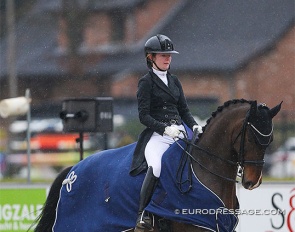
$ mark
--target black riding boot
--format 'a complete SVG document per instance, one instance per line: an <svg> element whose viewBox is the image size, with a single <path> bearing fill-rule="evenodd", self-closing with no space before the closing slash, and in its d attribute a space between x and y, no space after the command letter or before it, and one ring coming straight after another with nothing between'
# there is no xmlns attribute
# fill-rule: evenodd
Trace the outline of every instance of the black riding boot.
<svg viewBox="0 0 295 232"><path fill-rule="evenodd" d="M135 232L137 228L138 229L141 230L146 228L152 231L153 229L152 222L151 224L151 219L148 214L143 209L147 206L151 199L154 192L156 186L158 182L158 178L154 176L152 167L149 167L141 188L139 206L138 218L136 223L136 227Z"/></svg>

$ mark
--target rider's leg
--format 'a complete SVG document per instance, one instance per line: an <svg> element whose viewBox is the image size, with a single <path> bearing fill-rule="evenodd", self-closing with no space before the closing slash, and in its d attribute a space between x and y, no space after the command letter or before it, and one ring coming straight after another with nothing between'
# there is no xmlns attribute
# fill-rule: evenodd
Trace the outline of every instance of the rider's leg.
<svg viewBox="0 0 295 232"><path fill-rule="evenodd" d="M146 228L150 230L154 229L149 216L144 210L150 201L156 186L158 182L158 178L154 176L152 167L149 167L141 189L138 216L136 227L141 229Z"/></svg>
<svg viewBox="0 0 295 232"><path fill-rule="evenodd" d="M143 209L147 206L151 199L159 178L161 170L161 161L163 153L167 150L171 142L166 140L170 140L170 138L162 136L156 133L154 133L146 146L145 151L145 156L147 163L149 167L141 189L140 196L139 210L136 228L141 229L145 228L152 229L151 220L148 214Z"/></svg>

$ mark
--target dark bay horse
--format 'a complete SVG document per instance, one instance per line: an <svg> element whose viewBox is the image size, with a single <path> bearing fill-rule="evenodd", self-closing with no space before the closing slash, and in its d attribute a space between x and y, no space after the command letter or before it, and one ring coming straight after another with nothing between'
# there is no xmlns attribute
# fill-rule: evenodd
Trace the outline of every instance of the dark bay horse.
<svg viewBox="0 0 295 232"><path fill-rule="evenodd" d="M164 155L162 161L162 170L160 181L150 204L146 210L155 215L155 231L175 232L234 231L238 220L236 214L226 215L220 214L220 210L235 210L239 208L236 192L236 178L238 170L241 170L241 182L244 188L251 190L261 185L265 150L273 139L273 126L272 119L280 110L282 102L270 110L265 104L259 104L255 101L240 99L226 102L214 112L204 128L196 143L191 144L192 149L187 152L182 152L180 141L172 145ZM129 167L135 144L131 144L121 148L100 152L91 156L80 162L72 168L68 168L61 172L53 183L36 227L35 232L58 231L132 231L136 221L140 189L144 173L134 177L129 176ZM184 155L190 161L184 170L191 171L191 175L187 175L189 182L185 191L178 186L179 182L175 181L179 168L178 163L183 160ZM202 219L196 218L194 214L205 213L206 205L215 212L212 219L207 213ZM206 194L199 199L195 196L202 192ZM218 204L215 209L214 203Z"/></svg>

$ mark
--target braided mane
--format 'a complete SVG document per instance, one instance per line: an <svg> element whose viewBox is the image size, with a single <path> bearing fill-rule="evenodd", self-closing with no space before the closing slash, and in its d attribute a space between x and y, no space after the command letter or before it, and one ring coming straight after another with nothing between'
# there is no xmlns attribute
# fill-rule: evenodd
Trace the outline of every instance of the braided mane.
<svg viewBox="0 0 295 232"><path fill-rule="evenodd" d="M211 117L206 121L206 125L202 128L204 133L204 131L205 131L208 125L214 117L216 117L217 114L223 111L223 109L229 107L231 105L239 103L247 103L251 104L252 101L250 101L243 99L231 99L233 100L226 101L223 105L218 107L217 110L211 113ZM200 136L198 137L201 137L203 133L202 133L198 135Z"/></svg>

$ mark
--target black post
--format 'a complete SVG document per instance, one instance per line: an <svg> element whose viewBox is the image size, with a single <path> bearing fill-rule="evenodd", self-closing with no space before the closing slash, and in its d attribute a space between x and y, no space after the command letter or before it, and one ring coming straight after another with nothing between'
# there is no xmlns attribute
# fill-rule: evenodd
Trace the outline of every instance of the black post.
<svg viewBox="0 0 295 232"><path fill-rule="evenodd" d="M79 142L80 157L80 161L83 160L83 132L80 132L79 135L79 139L78 137L77 142Z"/></svg>

